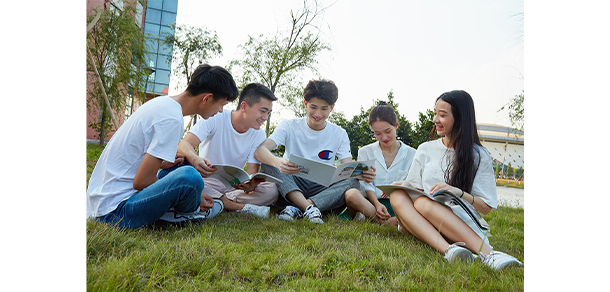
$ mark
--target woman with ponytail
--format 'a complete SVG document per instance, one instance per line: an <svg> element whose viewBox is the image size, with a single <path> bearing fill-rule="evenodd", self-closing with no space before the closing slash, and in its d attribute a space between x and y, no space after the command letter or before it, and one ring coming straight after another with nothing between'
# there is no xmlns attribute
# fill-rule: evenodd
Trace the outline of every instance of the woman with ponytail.
<svg viewBox="0 0 610 292"><path fill-rule="evenodd" d="M406 180L393 183L409 186L421 190L431 195L440 190L449 191L470 204L481 214L487 214L497 207L497 195L491 156L481 144L477 132L474 105L471 97L466 91L456 90L444 93L436 100L433 119L437 134L442 138L421 144L418 148ZM494 251L488 240L489 232L478 227L460 206L445 206L422 195L413 200L405 191L396 190L391 193L390 202L398 220L398 230L403 233L410 233L443 254L447 261L459 260L469 262L474 261L477 257L487 265L495 269L511 267L523 267L522 263L512 256L498 251Z"/></svg>

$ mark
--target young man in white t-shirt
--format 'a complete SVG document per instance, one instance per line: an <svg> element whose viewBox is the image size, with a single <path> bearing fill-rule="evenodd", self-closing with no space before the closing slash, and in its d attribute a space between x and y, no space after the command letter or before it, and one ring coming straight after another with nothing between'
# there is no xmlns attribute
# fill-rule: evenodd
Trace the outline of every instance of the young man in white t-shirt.
<svg viewBox="0 0 610 292"><path fill-rule="evenodd" d="M282 179L284 183L277 185L279 193L290 204L280 212L278 218L286 220L292 220L301 214L311 222L323 224L321 211L329 211L345 205L345 192L352 188L359 188L359 182L355 179L346 179L326 187L294 175L300 171L288 158L293 154L309 159L332 165L336 157L341 163L352 161L348 135L344 129L327 121L338 97L338 89L332 81L324 80L311 80L304 89L304 104L306 108L306 117L281 121L272 134L259 146L254 155L257 160L263 163L261 171ZM285 152L282 158L272 155L271 150L275 149L280 145L285 145ZM367 182L372 182L375 176L374 171L364 171L363 176Z"/></svg>
<svg viewBox="0 0 610 292"><path fill-rule="evenodd" d="M165 176L157 176L159 168L168 168L183 162L184 156L176 153L184 128L184 116L198 114L207 119L221 111L227 103L237 98L238 90L230 73L222 67L204 64L198 66L192 75L186 90L178 95L157 97L145 103L121 125L104 149L92 173L87 190L87 216L119 227L134 228L150 225L170 212L174 215L168 221L175 222L192 219L204 220L222 211L222 202L215 203L211 197L202 194L204 183L199 174L194 167L186 167Z"/></svg>
<svg viewBox="0 0 610 292"><path fill-rule="evenodd" d="M279 198L276 184L268 182L262 182L256 179L227 189L224 184L217 179L208 177L217 170L211 166L217 164L231 165L242 168L246 165L246 173L253 174L259 172L260 164L253 156L255 150L266 138L265 131L260 127L267 119L272 110L273 101L278 100L270 89L260 83L250 83L244 87L240 94L237 110L231 111L226 111L207 120L197 123L186 135L178 146L178 152L184 155L187 163L194 166L203 178L205 185L203 192L213 198L222 200L225 210L251 213L263 218L268 218L270 210L269 206ZM199 156L194 150L199 144ZM169 169L164 172L174 171Z"/></svg>

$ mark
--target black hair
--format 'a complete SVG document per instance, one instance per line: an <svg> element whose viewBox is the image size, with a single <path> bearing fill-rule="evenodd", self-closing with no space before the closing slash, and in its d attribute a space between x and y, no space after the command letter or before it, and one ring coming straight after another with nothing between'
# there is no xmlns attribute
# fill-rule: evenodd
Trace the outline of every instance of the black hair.
<svg viewBox="0 0 610 292"><path fill-rule="evenodd" d="M393 108L383 101L379 101L377 105L370 111L368 123L371 127L373 123L377 121L384 121L388 123L393 126L397 126L397 117L395 112Z"/></svg>
<svg viewBox="0 0 610 292"><path fill-rule="evenodd" d="M484 149L480 142L476 126L476 122L474 104L471 96L466 92L462 90L453 90L455 91L446 92L437 98L436 103L440 99L450 104L454 122L451 132L447 134L454 145L449 145L456 151L453 160L449 162L449 166L445 174L445 179L448 184L461 189L467 192L471 192L476 173L480 164L480 149Z"/></svg>
<svg viewBox="0 0 610 292"><path fill-rule="evenodd" d="M239 93L232 75L225 69L219 66L213 66L206 64L200 64L195 70L191 76L189 83L186 90L190 95L195 96L204 93L212 93L214 102L226 97L228 102L234 101L238 96Z"/></svg>
<svg viewBox="0 0 610 292"><path fill-rule="evenodd" d="M239 96L239 100L237 106L238 110L243 100L251 107L256 103L260 102L262 96L263 97L271 101L275 101L278 99L271 90L266 86L262 84L258 83L250 83L245 86L242 90Z"/></svg>
<svg viewBox="0 0 610 292"><path fill-rule="evenodd" d="M306 86L303 93L305 101L308 101L312 98L317 98L326 101L330 105L334 105L338 97L338 89L334 82L329 80L321 79L323 80L310 80Z"/></svg>

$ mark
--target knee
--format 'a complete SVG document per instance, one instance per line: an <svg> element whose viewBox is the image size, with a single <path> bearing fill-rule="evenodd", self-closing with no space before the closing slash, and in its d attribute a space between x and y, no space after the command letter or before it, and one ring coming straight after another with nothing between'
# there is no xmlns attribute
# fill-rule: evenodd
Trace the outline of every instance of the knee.
<svg viewBox="0 0 610 292"><path fill-rule="evenodd" d="M434 205L433 207L434 202L426 197L422 196L420 196L415 200L413 204L415 209L421 214L425 217L432 212Z"/></svg>
<svg viewBox="0 0 610 292"><path fill-rule="evenodd" d="M201 192L204 187L204 183L203 179L199 173L194 167L190 166L186 166L180 168L175 171L177 175L177 179L180 183L192 186Z"/></svg>
<svg viewBox="0 0 610 292"><path fill-rule="evenodd" d="M351 202L357 199L357 196L362 196L359 190L354 188L351 188L345 192L345 198L346 202Z"/></svg>

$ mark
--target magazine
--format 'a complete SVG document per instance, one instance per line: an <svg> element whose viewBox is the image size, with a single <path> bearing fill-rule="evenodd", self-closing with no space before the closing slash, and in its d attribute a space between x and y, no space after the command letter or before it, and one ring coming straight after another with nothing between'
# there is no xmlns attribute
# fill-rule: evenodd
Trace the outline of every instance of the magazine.
<svg viewBox="0 0 610 292"><path fill-rule="evenodd" d="M370 169L374 164L375 160L359 161L354 161L341 164L336 167L332 165L308 159L292 154L291 153L289 161L295 164L300 170L299 172L293 175L307 179L327 187L336 182L350 178L362 178L362 172Z"/></svg>
<svg viewBox="0 0 610 292"><path fill-rule="evenodd" d="M277 178L267 174L261 173L257 173L250 175L245 171L241 168L230 165L217 164L211 166L217 170L209 177L211 178L215 178L219 180L228 188L232 188L236 184L241 184L245 182L249 181L254 178L263 179L266 181L274 183L283 183L283 181Z"/></svg>
<svg viewBox="0 0 610 292"><path fill-rule="evenodd" d="M411 187L399 185L377 185L376 187L383 191L383 192L389 196L392 191L399 189L401 189L407 192L413 200L419 196L423 195L428 197L433 200L448 206L457 205L466 211L466 212L472 219L480 228L485 230L489 230L490 226L480 214L476 210L472 205L461 198L448 191L444 190L440 190L436 192L431 196L420 190Z"/></svg>

